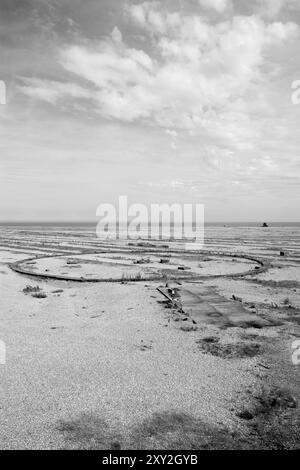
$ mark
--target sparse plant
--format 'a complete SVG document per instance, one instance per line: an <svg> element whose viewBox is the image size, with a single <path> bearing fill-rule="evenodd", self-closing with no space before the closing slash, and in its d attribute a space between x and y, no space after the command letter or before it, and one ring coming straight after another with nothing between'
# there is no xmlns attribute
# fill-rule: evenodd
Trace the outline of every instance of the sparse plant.
<svg viewBox="0 0 300 470"><path fill-rule="evenodd" d="M192 323L185 323L180 326L180 330L184 332L198 331L197 330L197 326Z"/></svg>
<svg viewBox="0 0 300 470"><path fill-rule="evenodd" d="M80 261L76 259L69 258L68 260L67 258L67 265L75 265L80 263Z"/></svg>
<svg viewBox="0 0 300 470"><path fill-rule="evenodd" d="M30 294L37 293L41 291L41 288L38 286L32 286L28 285L23 289L23 293L26 294Z"/></svg>
<svg viewBox="0 0 300 470"><path fill-rule="evenodd" d="M31 294L32 297L37 298L46 298L47 296L39 286L31 286L27 285L23 290L23 293L27 294Z"/></svg>
<svg viewBox="0 0 300 470"><path fill-rule="evenodd" d="M245 407L240 411L237 414L240 418L248 420L256 417L260 415L267 415L271 414L274 410L283 410L289 408L297 408L297 402L295 398L287 388L282 388L278 387L270 388L264 385L259 392L254 395L255 401L249 407Z"/></svg>
<svg viewBox="0 0 300 470"><path fill-rule="evenodd" d="M32 297L37 298L45 298L48 296L43 292L35 292L31 294Z"/></svg>

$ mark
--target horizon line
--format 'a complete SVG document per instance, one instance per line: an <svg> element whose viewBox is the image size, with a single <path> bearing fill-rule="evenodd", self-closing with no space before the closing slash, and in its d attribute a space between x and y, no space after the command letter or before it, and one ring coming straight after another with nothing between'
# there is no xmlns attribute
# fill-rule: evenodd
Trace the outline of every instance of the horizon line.
<svg viewBox="0 0 300 470"><path fill-rule="evenodd" d="M40 224L38 223L49 224L57 223L60 224L70 223L83 224L97 224L98 220L78 220L80 219L72 220L56 220L52 219L46 220L48 219L42 220L23 220L16 219L12 220L0 220L0 224L23 224L27 223L34 224ZM271 224L284 223L289 224L300 223L300 220L274 220L268 221L260 219L262 220L208 220L204 222L204 225L210 223L226 224L235 223L251 223L251 224L255 223L259 224L266 223ZM147 224L149 221L142 221L141 224ZM127 222L121 221L116 222L123 224ZM108 221L108 223L114 223L114 221Z"/></svg>

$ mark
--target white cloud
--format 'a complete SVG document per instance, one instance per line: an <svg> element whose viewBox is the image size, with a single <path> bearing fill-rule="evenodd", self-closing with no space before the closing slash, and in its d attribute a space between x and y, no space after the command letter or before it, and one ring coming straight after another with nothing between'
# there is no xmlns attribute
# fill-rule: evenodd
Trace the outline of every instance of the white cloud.
<svg viewBox="0 0 300 470"><path fill-rule="evenodd" d="M200 5L201 6L207 9L212 9L219 13L222 13L230 7L232 6L232 4L231 0L198 0Z"/></svg>
<svg viewBox="0 0 300 470"><path fill-rule="evenodd" d="M289 21L300 22L296 10L300 5L300 0L294 1L231 0L235 8L229 7L222 12L201 7L197 0L187 1L130 2L122 19L119 7L108 10L97 0L90 0L88 9L73 1L68 14L79 24L48 24L48 30L33 27L29 40L24 32L30 30L20 11L16 17L17 28L4 18L2 27L11 32L2 45L4 56L10 57L9 64L2 64L10 76L13 69L19 77L27 74L36 78L17 80L25 97L15 93L14 79L8 86L8 105L0 107L2 213L4 217L31 217L34 210L40 217L50 219L59 216L58 207L62 218L93 218L96 200L115 200L120 192L133 200L165 202L205 200L209 219L242 219L246 214L249 219L281 218L297 220L297 203L300 189L299 160L300 136L298 131L300 107L291 105L291 83L299 78L298 27ZM107 25L112 25L111 34L107 35ZM145 186L136 182L153 181ZM89 191L78 191L84 186ZM30 185L30 198L26 197Z"/></svg>
<svg viewBox="0 0 300 470"><path fill-rule="evenodd" d="M283 9L294 10L300 9L300 7L299 0L256 0L256 1L258 5L258 10L261 15L271 18L278 16Z"/></svg>
<svg viewBox="0 0 300 470"><path fill-rule="evenodd" d="M178 134L175 130L166 129L168 130L164 131L173 138L177 138Z"/></svg>
<svg viewBox="0 0 300 470"><path fill-rule="evenodd" d="M23 84L18 87L23 93L32 98L38 99L54 104L61 98L68 96L75 98L91 98L92 96L90 91L74 83L68 83L46 80L35 78L23 78L22 81Z"/></svg>
<svg viewBox="0 0 300 470"><path fill-rule="evenodd" d="M126 5L125 10L128 16L137 24L141 27L160 34L165 34L167 30L172 24L176 25L180 25L180 16L177 12L172 14L167 12L162 11L160 3L157 1L147 1L140 4Z"/></svg>
<svg viewBox="0 0 300 470"><path fill-rule="evenodd" d="M116 27L115 26L111 34L112 40L117 43L122 43L122 34L118 28Z"/></svg>
<svg viewBox="0 0 300 470"><path fill-rule="evenodd" d="M146 33L150 33L151 47L144 50L127 46L119 29L115 28L110 36L96 44L74 45L65 48L61 53L61 65L73 74L74 80L80 79L81 85L58 84L51 82L30 82L22 91L53 103L66 96L90 98L94 103L96 111L105 118L128 122L139 121L171 131L177 128L186 130L193 134L202 133L211 138L217 138L243 150L251 148L253 139L259 139L259 127L251 122L251 112L267 110L269 105L265 100L260 88L268 78L268 74L263 70L269 50L298 35L299 29L296 24L264 21L258 16L234 16L229 20L213 23L198 14L181 15L177 12L170 12L161 7L161 2L147 2L126 7L127 18ZM173 137L172 146L176 145Z"/></svg>

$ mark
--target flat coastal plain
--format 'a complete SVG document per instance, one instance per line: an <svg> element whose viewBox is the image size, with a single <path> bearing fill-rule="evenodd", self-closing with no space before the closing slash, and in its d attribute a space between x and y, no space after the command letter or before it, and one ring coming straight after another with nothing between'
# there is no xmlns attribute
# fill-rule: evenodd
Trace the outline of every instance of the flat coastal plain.
<svg viewBox="0 0 300 470"><path fill-rule="evenodd" d="M204 248L198 251L187 251L183 241L125 240L97 239L94 227L77 225L2 225L0 229L0 338L2 350L0 369L0 449L297 449L300 445L300 363L300 270L300 226L274 227L207 227Z"/></svg>

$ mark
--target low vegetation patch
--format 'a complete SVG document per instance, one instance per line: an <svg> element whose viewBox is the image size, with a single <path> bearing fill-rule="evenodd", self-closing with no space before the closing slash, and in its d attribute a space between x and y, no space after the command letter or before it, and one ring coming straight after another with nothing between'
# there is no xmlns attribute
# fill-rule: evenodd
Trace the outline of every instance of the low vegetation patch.
<svg viewBox="0 0 300 470"><path fill-rule="evenodd" d="M272 388L263 387L260 393L257 395L255 397L259 404L258 409L260 413L268 413L277 408L277 409L296 408L297 404L295 399L288 388L282 388L278 387Z"/></svg>
<svg viewBox="0 0 300 470"><path fill-rule="evenodd" d="M218 357L229 359L247 358L251 358L256 356L262 353L262 345L256 342L239 342L225 343L221 342L219 337L211 337L202 338L196 342L198 345L200 350L204 352L212 355Z"/></svg>
<svg viewBox="0 0 300 470"><path fill-rule="evenodd" d="M28 285L23 289L23 293L26 294L30 294L40 292L41 290L39 286L32 286Z"/></svg>
<svg viewBox="0 0 300 470"><path fill-rule="evenodd" d="M186 322L188 323L184 323L180 326L180 330L186 332L197 331L197 326L191 322Z"/></svg>
<svg viewBox="0 0 300 470"><path fill-rule="evenodd" d="M80 264L81 261L80 261L76 259L68 258L66 264L69 265L75 265Z"/></svg>
<svg viewBox="0 0 300 470"><path fill-rule="evenodd" d="M238 418L248 421L249 430L257 443L256 448L270 449L274 450L293 449L298 449L299 445L300 425L300 418L299 413L296 409L298 405L296 399L288 388L276 387L271 387L263 385L258 393L252 395L254 399L249 405L240 410L237 414Z"/></svg>
<svg viewBox="0 0 300 470"><path fill-rule="evenodd" d="M138 259L133 261L133 264L149 264L151 262L149 256L148 258L144 258Z"/></svg>
<svg viewBox="0 0 300 470"><path fill-rule="evenodd" d="M34 292L36 293L32 293L31 296L35 298L39 298L40 299L45 298L47 297L46 293L42 292Z"/></svg>
<svg viewBox="0 0 300 470"><path fill-rule="evenodd" d="M236 415L242 419L251 420L263 414L265 415L269 415L275 411L282 410L289 408L296 408L297 404L296 400L291 393L287 388L282 388L278 387L270 388L263 386L260 391L256 394L254 396L255 401L251 404L241 410Z"/></svg>
<svg viewBox="0 0 300 470"><path fill-rule="evenodd" d="M36 298L46 298L47 296L39 286L31 286L27 285L23 290L23 293L27 295L29 294L33 297Z"/></svg>
<svg viewBox="0 0 300 470"><path fill-rule="evenodd" d="M141 272L138 272L140 273L129 275L131 274L127 274L123 273L122 276L121 280L122 282L129 281L140 281L144 279L144 278ZM146 277L147 279L147 276Z"/></svg>

